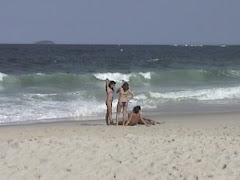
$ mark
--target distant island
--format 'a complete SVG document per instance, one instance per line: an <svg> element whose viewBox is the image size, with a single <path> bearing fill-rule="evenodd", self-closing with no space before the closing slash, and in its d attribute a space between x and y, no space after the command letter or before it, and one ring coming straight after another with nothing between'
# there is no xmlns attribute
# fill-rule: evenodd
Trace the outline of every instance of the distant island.
<svg viewBox="0 0 240 180"><path fill-rule="evenodd" d="M45 40L43 41L39 41L34 44L56 44L52 41Z"/></svg>

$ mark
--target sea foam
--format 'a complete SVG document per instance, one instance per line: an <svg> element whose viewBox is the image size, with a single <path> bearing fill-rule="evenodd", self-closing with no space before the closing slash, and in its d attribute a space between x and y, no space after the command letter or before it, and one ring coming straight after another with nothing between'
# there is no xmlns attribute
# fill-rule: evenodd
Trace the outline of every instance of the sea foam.
<svg viewBox="0 0 240 180"><path fill-rule="evenodd" d="M135 73L123 74L125 73L120 73L116 72L118 73L96 73L95 72L94 77L100 80L106 80L107 78L115 81L118 82L126 81L126 82L130 81L131 76L132 77L136 77L140 75L141 76L146 79L151 79L151 72L147 72L143 73L144 72Z"/></svg>
<svg viewBox="0 0 240 180"><path fill-rule="evenodd" d="M221 100L226 99L236 99L234 98L240 99L240 86L236 86L238 87L218 88L205 89L197 90L189 90L174 92L167 92L163 93L155 92L149 92L149 98L162 99L174 101L190 101L192 100L205 101Z"/></svg>
<svg viewBox="0 0 240 180"><path fill-rule="evenodd" d="M3 81L3 78L7 76L8 75L0 72L0 81Z"/></svg>

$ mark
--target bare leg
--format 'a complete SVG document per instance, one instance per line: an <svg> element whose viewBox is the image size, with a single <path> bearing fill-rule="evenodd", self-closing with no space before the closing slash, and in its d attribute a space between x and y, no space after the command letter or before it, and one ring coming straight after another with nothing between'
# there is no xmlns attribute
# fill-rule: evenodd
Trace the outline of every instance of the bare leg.
<svg viewBox="0 0 240 180"><path fill-rule="evenodd" d="M161 124L165 122L163 122L161 123L156 121L144 118L143 118L147 123L152 125ZM143 124L140 120L138 123L139 124Z"/></svg>
<svg viewBox="0 0 240 180"><path fill-rule="evenodd" d="M128 104L125 104L123 107L123 127L125 125L125 121L126 119L125 115L127 115L127 112Z"/></svg>
<svg viewBox="0 0 240 180"><path fill-rule="evenodd" d="M108 117L107 122L108 120L108 125L111 124L112 124L112 106L111 102L107 102L107 111Z"/></svg>
<svg viewBox="0 0 240 180"><path fill-rule="evenodd" d="M105 115L106 124L109 125L108 118L109 120L108 116L109 117L108 113L108 109L107 108L106 117Z"/></svg>
<svg viewBox="0 0 240 180"><path fill-rule="evenodd" d="M119 116L121 111L121 107L118 102L117 107L116 120L116 126L118 126L118 125Z"/></svg>

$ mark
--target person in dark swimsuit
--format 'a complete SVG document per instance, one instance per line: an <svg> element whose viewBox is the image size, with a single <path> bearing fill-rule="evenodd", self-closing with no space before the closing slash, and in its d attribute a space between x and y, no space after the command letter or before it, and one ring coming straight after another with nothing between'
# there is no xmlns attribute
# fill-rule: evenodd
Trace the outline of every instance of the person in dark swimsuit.
<svg viewBox="0 0 240 180"><path fill-rule="evenodd" d="M106 118L106 124L108 125L110 124L114 124L112 118L112 103L113 99L114 89L116 82L112 81L109 81L107 78L106 81L106 88L105 86L107 95L106 102L107 110L105 120Z"/></svg>
<svg viewBox="0 0 240 180"><path fill-rule="evenodd" d="M124 82L122 86L122 87L117 90L117 93L119 93L119 98L117 106L116 121L116 125L120 124L118 122L121 111L122 109L123 111L123 120L124 124L126 120L126 117L125 117L127 114L128 102L133 98L134 94L130 91L129 86L130 85L126 82ZM128 100L128 97L127 97L130 93L131 96Z"/></svg>

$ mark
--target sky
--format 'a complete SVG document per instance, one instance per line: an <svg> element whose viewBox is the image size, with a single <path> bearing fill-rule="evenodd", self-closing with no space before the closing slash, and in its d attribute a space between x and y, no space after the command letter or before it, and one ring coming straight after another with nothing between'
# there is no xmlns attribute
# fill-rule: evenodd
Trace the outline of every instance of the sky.
<svg viewBox="0 0 240 180"><path fill-rule="evenodd" d="M240 44L240 0L20 0L16 1L10 0L0 0L0 43L33 43L43 40L51 40L58 44Z"/></svg>

